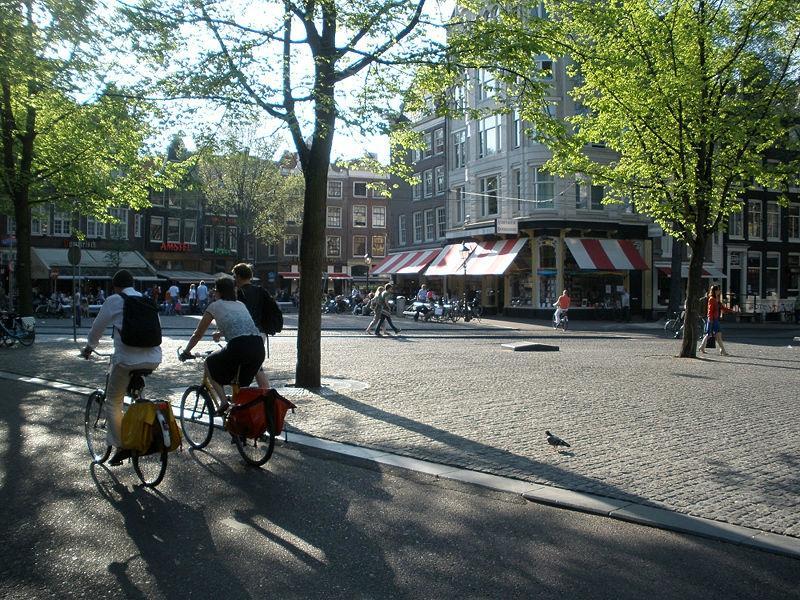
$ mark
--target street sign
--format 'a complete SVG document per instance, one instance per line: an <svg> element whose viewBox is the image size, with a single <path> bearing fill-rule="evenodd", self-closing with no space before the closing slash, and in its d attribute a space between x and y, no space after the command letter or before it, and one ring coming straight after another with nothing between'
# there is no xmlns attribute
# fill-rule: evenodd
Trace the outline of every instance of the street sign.
<svg viewBox="0 0 800 600"><path fill-rule="evenodd" d="M68 250L68 260L71 266L75 266L79 264L81 260L81 249L77 246L71 246Z"/></svg>
<svg viewBox="0 0 800 600"><path fill-rule="evenodd" d="M501 219L499 218L495 220L495 228L497 234L505 234L518 235L518 222L514 219Z"/></svg>

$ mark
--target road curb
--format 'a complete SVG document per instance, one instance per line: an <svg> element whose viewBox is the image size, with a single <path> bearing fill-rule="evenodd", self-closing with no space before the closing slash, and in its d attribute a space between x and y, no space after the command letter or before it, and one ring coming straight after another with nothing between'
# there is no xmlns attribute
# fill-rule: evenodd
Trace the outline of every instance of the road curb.
<svg viewBox="0 0 800 600"><path fill-rule="evenodd" d="M306 435L289 429L285 435L286 443L293 443L331 453L434 476L439 479L456 481L479 486L496 491L520 495L528 501L587 513L656 528L694 535L800 559L800 538L768 532L627 501L535 483L424 460L393 453ZM87 394L95 389L66 382L48 380L0 370L0 379L12 380L78 394Z"/></svg>

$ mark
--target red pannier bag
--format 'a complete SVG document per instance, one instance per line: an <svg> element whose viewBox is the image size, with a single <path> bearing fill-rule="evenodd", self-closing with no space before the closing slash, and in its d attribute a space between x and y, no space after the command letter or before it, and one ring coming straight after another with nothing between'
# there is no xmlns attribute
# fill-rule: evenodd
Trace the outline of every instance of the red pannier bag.
<svg viewBox="0 0 800 600"><path fill-rule="evenodd" d="M234 405L231 409L226 421L226 428L231 434L255 439L267 431L269 421L267 415L271 414L273 426L272 435L278 435L283 429L285 416L289 409L293 410L297 407L273 389L266 390L259 388L241 388L234 399Z"/></svg>

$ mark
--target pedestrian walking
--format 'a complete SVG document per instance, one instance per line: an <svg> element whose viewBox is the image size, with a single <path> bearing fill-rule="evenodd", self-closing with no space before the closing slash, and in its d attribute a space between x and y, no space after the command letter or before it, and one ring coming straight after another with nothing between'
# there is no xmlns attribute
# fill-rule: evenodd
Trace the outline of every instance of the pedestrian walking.
<svg viewBox="0 0 800 600"><path fill-rule="evenodd" d="M369 295L369 307L373 313L373 318L365 330L365 334L370 334L373 327L376 327L382 315L382 310L380 310L379 303L381 302L380 298L385 288L383 286L379 286L374 293ZM375 332L378 333L377 327Z"/></svg>
<svg viewBox="0 0 800 600"><path fill-rule="evenodd" d="M170 312L167 314L175 314L176 312L177 305L180 299L180 291L177 285L174 282L169 288L167 293L168 295L166 311L167 310Z"/></svg>
<svg viewBox="0 0 800 600"><path fill-rule="evenodd" d="M707 320L705 330L705 335L701 343L700 348L701 353L705 354L707 344L712 337L719 346L720 355L725 356L729 355L725 350L722 339L720 324L721 314L733 311L723 305L721 301L721 290L719 285L712 285L708 292L707 299Z"/></svg>
<svg viewBox="0 0 800 600"><path fill-rule="evenodd" d="M195 314L197 303L197 297L196 286L192 283L189 288L188 295L189 310L189 314Z"/></svg>
<svg viewBox="0 0 800 600"><path fill-rule="evenodd" d="M199 308L201 314L204 313L208 303L209 292L204 280L201 280L198 285L196 291Z"/></svg>
<svg viewBox="0 0 800 600"><path fill-rule="evenodd" d="M390 296L393 294L393 284L389 283L385 287L384 291L378 296L381 298L376 315L380 312L380 317L377 324L375 333L376 337L381 335L380 330L384 323L388 323L396 335L401 334L401 329L395 327L391 319L391 311L389 303Z"/></svg>
<svg viewBox="0 0 800 600"><path fill-rule="evenodd" d="M622 313L622 320L626 322L630 322L630 295L624 287L620 297L620 301Z"/></svg>

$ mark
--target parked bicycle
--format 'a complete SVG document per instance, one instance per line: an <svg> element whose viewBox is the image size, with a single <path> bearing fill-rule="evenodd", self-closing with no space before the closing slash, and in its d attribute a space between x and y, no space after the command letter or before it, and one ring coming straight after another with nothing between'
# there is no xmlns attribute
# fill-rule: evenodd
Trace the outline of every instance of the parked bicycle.
<svg viewBox="0 0 800 600"><path fill-rule="evenodd" d="M126 394L131 397L133 403L153 402L157 407L155 412L159 427L153 427L153 439L148 452L132 451L132 461L135 472L145 486L156 487L163 479L167 467L168 453L171 443L169 424L163 413L172 409L168 402L148 400L143 396L145 378L152 370L135 370L130 372L130 379ZM108 387L110 367L106 374L105 386L103 390L98 389L90 393L87 399L84 416L85 437L92 462L96 464L102 464L109 458L112 448L106 441L107 417L106 395ZM111 354L103 354L93 351L97 355L109 359L109 367Z"/></svg>
<svg viewBox="0 0 800 600"><path fill-rule="evenodd" d="M192 448L201 449L210 443L214 431L215 417L220 419L224 427L227 416L216 416L219 408L219 402L211 391L211 384L205 371L201 384L188 386L181 397L179 421L185 438ZM250 438L238 435L232 435L233 441L245 462L254 466L260 466L266 463L271 457L274 449L275 437L272 415L266 410L267 430L256 438ZM192 360L199 360L200 365L214 351L206 351L190 355ZM240 390L238 385L232 385L232 402L235 407ZM178 348L179 358L182 350Z"/></svg>
<svg viewBox="0 0 800 600"><path fill-rule="evenodd" d="M685 319L685 311L681 311L680 313L673 313L666 319L664 326L664 335L669 338L676 339L682 339L684 333ZM701 317L697 316L696 329L697 334L702 333L705 328L705 320Z"/></svg>
<svg viewBox="0 0 800 600"><path fill-rule="evenodd" d="M35 339L35 319L32 317L21 317L14 313L4 312L0 314L0 345L8 347L12 346L17 342L24 346L28 346L32 345Z"/></svg>
<svg viewBox="0 0 800 600"><path fill-rule="evenodd" d="M36 307L35 316L39 318L45 318L52 317L61 318L66 316L66 311L60 301L50 299Z"/></svg>

